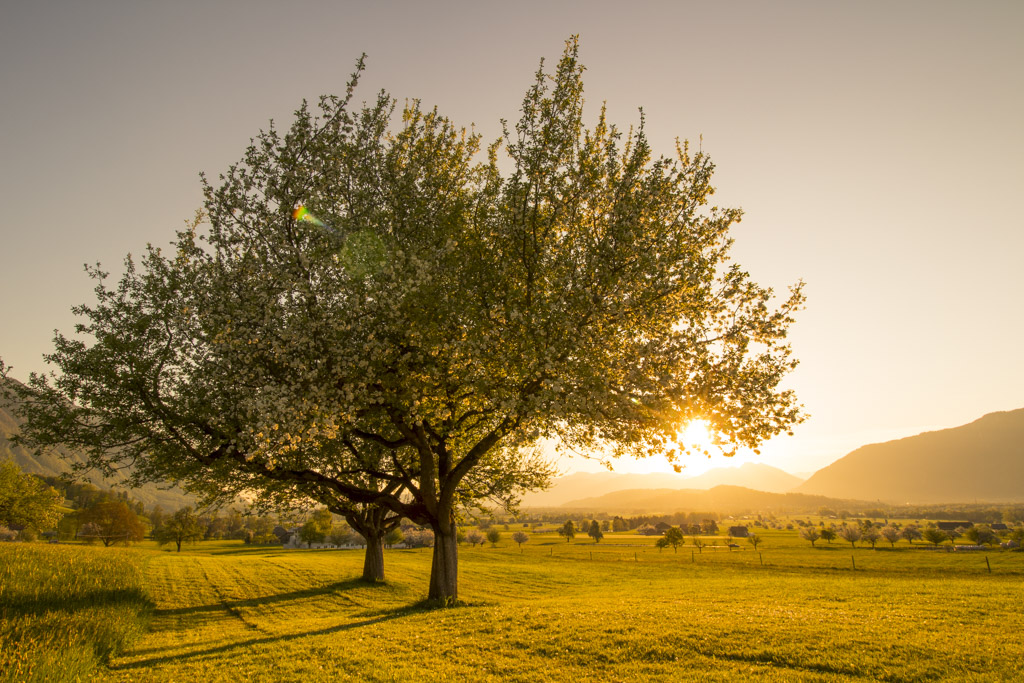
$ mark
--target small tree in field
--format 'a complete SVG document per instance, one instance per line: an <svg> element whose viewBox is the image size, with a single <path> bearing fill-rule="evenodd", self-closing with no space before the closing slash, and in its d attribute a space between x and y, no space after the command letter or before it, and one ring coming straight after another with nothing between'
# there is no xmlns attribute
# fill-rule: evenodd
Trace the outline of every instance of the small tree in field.
<svg viewBox="0 0 1024 683"><path fill-rule="evenodd" d="M830 545L837 536L835 530L831 528L822 528L820 532L821 538L827 541Z"/></svg>
<svg viewBox="0 0 1024 683"><path fill-rule="evenodd" d="M299 536L302 542L309 544L318 543L323 543L326 539L332 528L332 517L330 511L325 508L317 511L303 524L299 531Z"/></svg>
<svg viewBox="0 0 1024 683"><path fill-rule="evenodd" d="M800 530L800 536L811 543L812 547L814 547L815 542L821 538L821 533L814 526L806 526Z"/></svg>
<svg viewBox="0 0 1024 683"><path fill-rule="evenodd" d="M529 535L522 531L517 531L512 534L512 540L521 548L522 544L529 540Z"/></svg>
<svg viewBox="0 0 1024 683"><path fill-rule="evenodd" d="M757 533L752 533L748 535L747 540L754 548L756 550L758 546L762 541L761 537Z"/></svg>
<svg viewBox="0 0 1024 683"><path fill-rule="evenodd" d="M847 524L840 528L837 535L844 540L851 543L851 547L855 547L856 542L862 539L862 532L859 526L852 524Z"/></svg>
<svg viewBox="0 0 1024 683"><path fill-rule="evenodd" d="M492 547L496 547L497 543L500 541L502 536L500 531L496 528L492 528L487 531L486 536L487 541L491 543Z"/></svg>
<svg viewBox="0 0 1024 683"><path fill-rule="evenodd" d="M204 530L199 518L193 511L190 506L185 506L169 517L163 519L162 524L152 532L153 538L161 546L171 543L175 543L177 552L180 552L183 542L195 543L203 538Z"/></svg>
<svg viewBox="0 0 1024 683"><path fill-rule="evenodd" d="M601 528L599 523L595 520L590 523L587 533L590 537L594 539L595 543L599 543L604 535Z"/></svg>
<svg viewBox="0 0 1024 683"><path fill-rule="evenodd" d="M887 525L880 530L880 536L890 543L892 548L894 548L895 544L901 537L901 530L891 525Z"/></svg>
<svg viewBox="0 0 1024 683"><path fill-rule="evenodd" d="M476 529L470 529L466 534L466 539L471 545L471 547L475 547L476 545L481 544L485 541L485 537L483 533Z"/></svg>
<svg viewBox="0 0 1024 683"><path fill-rule="evenodd" d="M144 528L137 515L123 500L101 497L88 507L78 513L83 525L79 535L91 537L101 541L105 547L120 542L126 544L141 541L144 536Z"/></svg>
<svg viewBox="0 0 1024 683"><path fill-rule="evenodd" d="M698 551L698 553L702 553L702 549L706 543L698 536L692 536L691 540L693 544Z"/></svg>
<svg viewBox="0 0 1024 683"><path fill-rule="evenodd" d="M666 543L669 546L673 547L674 552L678 552L678 547L683 544L685 539L681 530L677 527L672 527L667 530L662 538Z"/></svg>
<svg viewBox="0 0 1024 683"><path fill-rule="evenodd" d="M863 529L861 533L861 538L863 542L870 543L873 550L881 536L880 530L872 525L871 527Z"/></svg>
<svg viewBox="0 0 1024 683"><path fill-rule="evenodd" d="M576 534L576 529L572 520L567 520L558 530L559 535L564 537L568 543L572 541Z"/></svg>
<svg viewBox="0 0 1024 683"><path fill-rule="evenodd" d="M929 526L924 529L922 536L925 541L933 544L937 549L939 545L947 540L951 540L949 535L945 532L933 526Z"/></svg>
<svg viewBox="0 0 1024 683"><path fill-rule="evenodd" d="M901 537L908 541L909 544L913 545L914 540L921 540L923 537L920 528L914 524L906 524L900 531Z"/></svg>

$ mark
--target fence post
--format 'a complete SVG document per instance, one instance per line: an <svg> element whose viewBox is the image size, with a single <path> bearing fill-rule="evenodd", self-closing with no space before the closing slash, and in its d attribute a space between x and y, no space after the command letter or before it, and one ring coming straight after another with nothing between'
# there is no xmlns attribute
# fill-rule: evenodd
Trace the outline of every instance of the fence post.
<svg viewBox="0 0 1024 683"><path fill-rule="evenodd" d="M855 561L855 556L853 555L851 555L852 568L855 572L856 568Z"/></svg>
<svg viewBox="0 0 1024 683"><path fill-rule="evenodd" d="M992 572L991 566L989 560L989 559L986 555L985 559L988 573Z"/></svg>

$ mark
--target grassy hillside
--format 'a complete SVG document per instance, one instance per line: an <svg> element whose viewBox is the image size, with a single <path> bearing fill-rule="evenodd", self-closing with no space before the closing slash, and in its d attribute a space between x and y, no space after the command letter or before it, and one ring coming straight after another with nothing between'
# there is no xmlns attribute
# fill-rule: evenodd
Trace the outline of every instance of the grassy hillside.
<svg viewBox="0 0 1024 683"><path fill-rule="evenodd" d="M1024 502L1024 491L1019 484L1024 478L1024 409L990 414L967 425L860 448L819 471L793 490L802 493L871 500L881 500L894 503Z"/></svg>
<svg viewBox="0 0 1024 683"><path fill-rule="evenodd" d="M387 585L368 586L355 582L363 562L360 551L289 551L247 548L238 543L209 543L178 553L153 551L145 568L145 587L152 602L151 631L94 675L95 680L471 681L835 681L1020 680L1024 675L1024 643L1017 636L1024 624L1018 605L1024 596L1024 553L990 552L991 574L981 554L936 552L901 544L894 551L822 545L813 549L790 531L765 531L760 554L750 549L656 552L651 539L613 533L597 546L588 540L567 545L552 533L533 535L521 551L507 542L497 547L463 548L460 566L463 607L443 610L423 610L430 549L386 551Z"/></svg>

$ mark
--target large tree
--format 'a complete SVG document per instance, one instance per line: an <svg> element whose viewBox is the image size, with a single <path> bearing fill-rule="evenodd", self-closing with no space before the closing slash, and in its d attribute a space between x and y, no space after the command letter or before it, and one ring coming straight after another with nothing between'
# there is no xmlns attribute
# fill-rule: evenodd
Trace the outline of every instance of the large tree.
<svg viewBox="0 0 1024 683"><path fill-rule="evenodd" d="M317 114L304 104L286 135L264 130L217 184L205 184L208 230L197 223L179 234L173 258L153 250L112 289L99 283L100 306L78 308L93 343L58 336L53 361L61 372L50 382L34 376L28 433L39 443L55 438L57 422L104 464L133 461L137 478L169 478L211 496L249 490L268 500L314 499L335 513L366 505L432 528L436 536L428 597L447 603L457 598L457 516L461 508L495 499L512 504L518 492L545 482L550 472L533 448L543 439L605 456L681 455L675 441L681 424L700 417L725 448L753 447L801 419L794 395L778 385L794 364L784 337L802 298L798 286L779 302L729 258L729 229L741 212L709 206L713 165L707 155L677 144L674 157L654 157L641 122L625 134L607 122L602 109L592 130L583 125L582 71L572 39L553 73L540 68L523 101L521 119L477 161L481 139L413 100L395 120L393 99L384 94L361 108L350 107L358 72L344 97L321 97Z"/></svg>
<svg viewBox="0 0 1024 683"><path fill-rule="evenodd" d="M28 527L40 532L56 527L61 517L60 507L62 499L59 493L36 476L22 472L16 464L10 461L2 460L0 464L0 526L23 528Z"/></svg>

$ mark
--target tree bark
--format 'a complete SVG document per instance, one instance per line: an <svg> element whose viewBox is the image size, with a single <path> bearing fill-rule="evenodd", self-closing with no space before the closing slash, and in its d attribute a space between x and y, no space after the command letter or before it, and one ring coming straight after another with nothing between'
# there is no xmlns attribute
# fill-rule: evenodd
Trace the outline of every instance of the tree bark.
<svg viewBox="0 0 1024 683"><path fill-rule="evenodd" d="M369 532L365 532L364 537L366 544L362 580L371 583L383 582L385 580L384 571L383 548L383 539L381 535Z"/></svg>
<svg viewBox="0 0 1024 683"><path fill-rule="evenodd" d="M434 533L434 545L429 585L428 600L443 605L452 605L457 599L458 571L458 549L455 524L444 525L437 524L432 526ZM442 530L442 526L448 527Z"/></svg>

